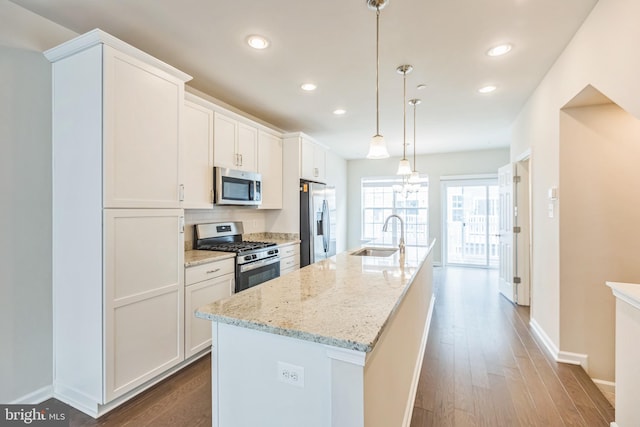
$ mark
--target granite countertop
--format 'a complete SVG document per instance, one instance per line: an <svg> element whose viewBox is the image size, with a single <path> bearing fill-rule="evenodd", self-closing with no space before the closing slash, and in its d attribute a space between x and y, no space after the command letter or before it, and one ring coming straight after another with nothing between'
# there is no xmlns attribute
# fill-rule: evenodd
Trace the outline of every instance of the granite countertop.
<svg viewBox="0 0 640 427"><path fill-rule="evenodd" d="M235 253L213 251L195 250L189 250L185 251L184 258L184 263L185 267L189 267L203 264L207 263L235 257Z"/></svg>
<svg viewBox="0 0 640 427"><path fill-rule="evenodd" d="M366 257L349 255L356 249L342 253L241 292L230 297L199 308L196 312L197 317L243 327L358 351L368 352L373 349L385 325L400 303L416 273L432 249L432 245L428 247L407 247L405 256L401 256L398 252L388 257Z"/></svg>

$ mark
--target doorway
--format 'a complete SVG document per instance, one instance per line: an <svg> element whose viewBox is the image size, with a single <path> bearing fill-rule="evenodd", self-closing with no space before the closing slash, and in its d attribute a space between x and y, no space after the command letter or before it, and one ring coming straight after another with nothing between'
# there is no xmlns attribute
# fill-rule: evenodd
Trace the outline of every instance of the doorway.
<svg viewBox="0 0 640 427"><path fill-rule="evenodd" d="M444 213L443 229L445 238L443 248L444 253L443 260L448 265L488 268L497 268L499 260L498 215L499 191L496 177L473 179L443 179Z"/></svg>

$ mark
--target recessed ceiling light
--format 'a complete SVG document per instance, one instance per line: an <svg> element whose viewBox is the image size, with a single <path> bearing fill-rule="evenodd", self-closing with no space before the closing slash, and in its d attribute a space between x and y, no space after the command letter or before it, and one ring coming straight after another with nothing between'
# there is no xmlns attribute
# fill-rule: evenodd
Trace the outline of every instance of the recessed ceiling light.
<svg viewBox="0 0 640 427"><path fill-rule="evenodd" d="M269 45L269 41L265 38L261 36L257 35L250 35L247 39L247 41L248 45L255 49L264 49L268 47Z"/></svg>
<svg viewBox="0 0 640 427"><path fill-rule="evenodd" d="M312 91L316 89L317 87L315 84L311 83L305 83L301 85L301 89L307 91Z"/></svg>
<svg viewBox="0 0 640 427"><path fill-rule="evenodd" d="M346 112L346 110L342 109L337 109L333 111L333 114L336 115L344 115Z"/></svg>
<svg viewBox="0 0 640 427"><path fill-rule="evenodd" d="M503 55L507 53L512 49L512 45L510 44L501 44L503 45L498 45L492 48L487 51L487 55L492 57L499 56Z"/></svg>
<svg viewBox="0 0 640 427"><path fill-rule="evenodd" d="M425 84L420 84L415 87L419 90L421 90L426 89L427 85Z"/></svg>
<svg viewBox="0 0 640 427"><path fill-rule="evenodd" d="M492 85L487 85L489 86L485 86L478 89L478 92L484 94L489 93L494 91L498 88L496 86Z"/></svg>

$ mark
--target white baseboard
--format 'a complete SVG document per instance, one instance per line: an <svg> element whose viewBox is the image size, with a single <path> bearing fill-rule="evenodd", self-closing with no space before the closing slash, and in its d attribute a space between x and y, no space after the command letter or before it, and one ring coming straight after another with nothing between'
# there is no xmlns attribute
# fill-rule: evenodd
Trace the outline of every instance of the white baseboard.
<svg viewBox="0 0 640 427"><path fill-rule="evenodd" d="M435 303L435 296L432 295L422 336L420 349L414 370L410 393L405 412L403 423L403 427L409 427L411 422L414 405L422 366L428 337Z"/></svg>
<svg viewBox="0 0 640 427"><path fill-rule="evenodd" d="M592 380L598 387L600 389L607 392L615 394L616 386L615 382L592 378Z"/></svg>
<svg viewBox="0 0 640 427"><path fill-rule="evenodd" d="M559 353L559 349L534 318L530 318L530 326L532 327L533 331L543 343L545 347L551 356L552 356L556 361Z"/></svg>
<svg viewBox="0 0 640 427"><path fill-rule="evenodd" d="M41 388L12 401L8 404L24 404L22 405L31 404L38 404L49 399L53 397L53 388L50 384Z"/></svg>
<svg viewBox="0 0 640 427"><path fill-rule="evenodd" d="M610 427L617 427L619 426L615 423L617 422L611 422L610 425Z"/></svg>
<svg viewBox="0 0 640 427"><path fill-rule="evenodd" d="M584 354L575 353L562 351L559 351L557 356L555 360L562 363L566 363L576 365L580 365L588 374L588 355Z"/></svg>

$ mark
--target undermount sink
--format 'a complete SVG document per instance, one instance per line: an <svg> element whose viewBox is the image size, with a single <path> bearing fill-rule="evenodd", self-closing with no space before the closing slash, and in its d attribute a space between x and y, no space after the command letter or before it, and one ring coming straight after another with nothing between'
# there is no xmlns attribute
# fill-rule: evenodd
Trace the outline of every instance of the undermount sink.
<svg viewBox="0 0 640 427"><path fill-rule="evenodd" d="M398 251L398 248L382 247L365 247L363 248L351 253L351 255L358 256L384 257L388 257Z"/></svg>

